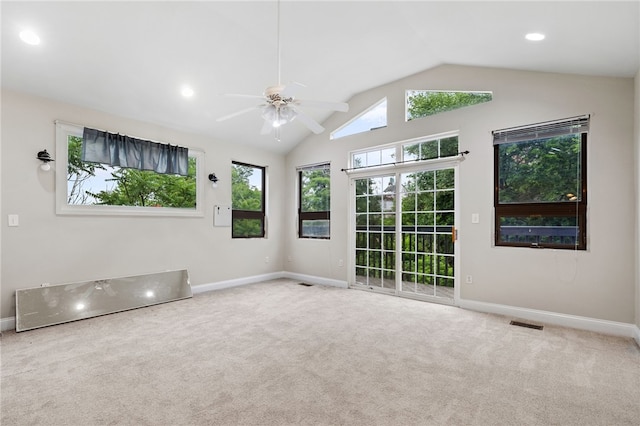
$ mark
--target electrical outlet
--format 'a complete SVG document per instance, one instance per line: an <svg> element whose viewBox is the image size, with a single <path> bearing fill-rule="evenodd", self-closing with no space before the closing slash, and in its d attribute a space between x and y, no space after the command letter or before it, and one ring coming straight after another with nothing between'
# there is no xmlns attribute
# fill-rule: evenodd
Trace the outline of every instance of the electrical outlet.
<svg viewBox="0 0 640 426"><path fill-rule="evenodd" d="M338 261L338 265L339 267L343 267L344 266L344 262L343 259L339 259Z"/></svg>
<svg viewBox="0 0 640 426"><path fill-rule="evenodd" d="M472 284L473 282L472 275L467 275L466 278L465 282L468 284Z"/></svg>
<svg viewBox="0 0 640 426"><path fill-rule="evenodd" d="M265 263L269 263L270 261L270 260L269 256L266 256L265 259Z"/></svg>
<svg viewBox="0 0 640 426"><path fill-rule="evenodd" d="M289 255L287 260L289 261L287 262L292 262L292 256Z"/></svg>

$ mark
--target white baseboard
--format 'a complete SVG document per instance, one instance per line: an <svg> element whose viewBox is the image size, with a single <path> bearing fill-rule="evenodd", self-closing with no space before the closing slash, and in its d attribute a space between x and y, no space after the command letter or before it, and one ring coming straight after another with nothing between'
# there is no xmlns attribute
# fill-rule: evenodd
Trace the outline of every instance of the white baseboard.
<svg viewBox="0 0 640 426"><path fill-rule="evenodd" d="M283 278L285 273L281 271L277 272L234 279L192 286L192 292L195 294L211 291L251 284L276 279Z"/></svg>
<svg viewBox="0 0 640 426"><path fill-rule="evenodd" d="M633 338L640 343L640 331L636 325L632 324L571 315L511 306L484 302L460 299L458 305L460 308L477 311L497 314L549 324L613 335Z"/></svg>
<svg viewBox="0 0 640 426"><path fill-rule="evenodd" d="M0 319L0 332L4 331L13 330L15 329L15 317L7 317L9 318L4 318Z"/></svg>
<svg viewBox="0 0 640 426"><path fill-rule="evenodd" d="M338 280L315 276L285 271L281 271L272 273L217 282L192 286L192 292L195 294L210 291L250 284L257 283L269 280L284 278L306 282L311 284L332 286L342 288L348 288L347 282Z"/></svg>
<svg viewBox="0 0 640 426"><path fill-rule="evenodd" d="M326 278L303 274L284 271L282 277L285 278L302 281L307 283L320 285L324 285L342 288L348 288L348 285L346 281L344 281Z"/></svg>

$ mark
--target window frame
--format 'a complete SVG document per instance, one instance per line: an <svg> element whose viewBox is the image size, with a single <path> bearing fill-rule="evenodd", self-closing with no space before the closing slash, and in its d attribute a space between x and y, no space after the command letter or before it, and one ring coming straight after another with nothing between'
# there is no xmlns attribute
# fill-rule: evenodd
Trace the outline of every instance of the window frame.
<svg viewBox="0 0 640 426"><path fill-rule="evenodd" d="M499 150L500 144L494 144L494 245L505 247L549 248L553 249L587 250L587 143L588 137L586 132L580 132L581 197L574 202L566 202L512 203L500 204L499 199ZM577 244L567 245L569 244L511 242L501 241L501 233L500 220L504 217L568 217L577 218L578 233L577 238Z"/></svg>
<svg viewBox="0 0 640 426"><path fill-rule="evenodd" d="M297 168L298 180L298 238L303 239L329 240L331 236L331 227L330 210L331 198L329 194L329 210L325 211L307 212L302 212L303 190L303 172L308 171L312 171L321 169L328 170L330 179L330 163L320 163L316 165ZM303 235L303 222L307 220L325 220L329 221L329 230L327 236L321 236ZM329 193L331 190L331 178L329 184Z"/></svg>
<svg viewBox="0 0 640 426"><path fill-rule="evenodd" d="M84 126L56 120L56 211L56 215L82 215L123 216L172 217L204 217L205 213L204 206L204 151L189 149L189 156L196 159L196 207L192 209L182 208L98 205L79 205L67 203L67 190L68 146L70 136L82 138Z"/></svg>
<svg viewBox="0 0 640 426"><path fill-rule="evenodd" d="M232 214L231 235L232 239L266 238L266 166L262 166L236 161L232 161L232 168L236 165L250 167L255 169L259 169L262 171L261 182L262 187L261 196L261 210L244 210L234 209L232 204ZM235 235L233 229L234 229L233 224L235 220L241 220L243 219L257 219L261 221L261 231L260 235L240 236ZM233 199L233 192L232 194L231 193Z"/></svg>
<svg viewBox="0 0 640 426"><path fill-rule="evenodd" d="M349 168L346 170L353 171L359 171L369 169L383 169L407 163L415 164L432 163L435 161L446 161L459 156L462 152L458 152L456 155L425 159L409 159L405 158L405 147L413 145L432 142L436 142L440 148L440 141L445 139L456 138L458 145L458 151L460 151L460 135L458 130L456 130L401 141L350 151L348 161ZM384 163L381 161L379 164L356 165L355 157L361 155L366 155L370 153L379 153L382 161L383 153L383 151L394 150L393 157L396 159L392 162Z"/></svg>

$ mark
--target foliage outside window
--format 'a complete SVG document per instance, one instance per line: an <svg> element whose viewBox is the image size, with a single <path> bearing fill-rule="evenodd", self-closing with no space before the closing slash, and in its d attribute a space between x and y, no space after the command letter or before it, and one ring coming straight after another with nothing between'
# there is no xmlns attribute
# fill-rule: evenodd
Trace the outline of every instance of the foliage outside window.
<svg viewBox="0 0 640 426"><path fill-rule="evenodd" d="M233 162L232 167L232 238L261 238L265 237L265 168L248 164L237 162Z"/></svg>
<svg viewBox="0 0 640 426"><path fill-rule="evenodd" d="M330 168L328 164L313 166L298 169L299 189L298 226L300 238L321 238L326 239L330 238Z"/></svg>
<svg viewBox="0 0 640 426"><path fill-rule="evenodd" d="M450 91L409 90L408 90L406 93L406 119L407 121L461 108L481 103L487 102L492 100L492 92Z"/></svg>
<svg viewBox="0 0 640 426"><path fill-rule="evenodd" d="M505 246L564 248L586 250L586 213L587 207L586 148L588 123L587 119L546 123L510 131L494 132L495 193L494 197L495 213L495 244Z"/></svg>
<svg viewBox="0 0 640 426"><path fill-rule="evenodd" d="M81 161L82 143L82 127L57 123L57 161L60 162L58 172L58 188L64 188L57 196L57 212L63 214L140 215L183 216L202 216L203 212L198 200L202 192L198 186L198 160L202 155L196 151L190 151L188 176L162 174L147 170L140 170Z"/></svg>

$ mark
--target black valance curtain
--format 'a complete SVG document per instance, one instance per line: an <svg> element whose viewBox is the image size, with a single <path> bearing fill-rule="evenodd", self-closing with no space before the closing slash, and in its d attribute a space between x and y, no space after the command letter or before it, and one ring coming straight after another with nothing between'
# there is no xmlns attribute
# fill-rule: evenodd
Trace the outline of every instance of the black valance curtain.
<svg viewBox="0 0 640 426"><path fill-rule="evenodd" d="M168 174L188 175L188 148L181 147L144 140L85 127L83 132L82 161L98 163L126 168L133 168L141 170L152 170L157 173Z"/></svg>

